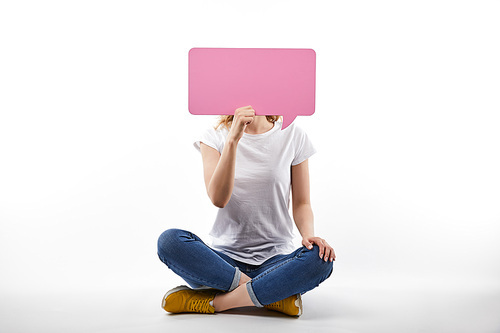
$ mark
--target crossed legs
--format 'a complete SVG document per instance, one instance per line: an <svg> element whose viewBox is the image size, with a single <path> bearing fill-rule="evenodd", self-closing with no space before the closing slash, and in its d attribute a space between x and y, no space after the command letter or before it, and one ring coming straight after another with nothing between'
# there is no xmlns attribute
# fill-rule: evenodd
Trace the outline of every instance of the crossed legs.
<svg viewBox="0 0 500 333"><path fill-rule="evenodd" d="M241 271L233 260L217 253L209 247L196 235L187 231L178 229L169 229L162 233L158 240L158 256L165 264L194 288L204 286L215 288L226 292L217 294L213 301L214 311L219 312L234 308L246 306L262 306L276 302L292 295L304 293L314 288L331 275L333 263L324 261L319 258L317 245L311 251L303 247L286 256L280 256L279 260L263 269L261 273L252 279Z"/></svg>

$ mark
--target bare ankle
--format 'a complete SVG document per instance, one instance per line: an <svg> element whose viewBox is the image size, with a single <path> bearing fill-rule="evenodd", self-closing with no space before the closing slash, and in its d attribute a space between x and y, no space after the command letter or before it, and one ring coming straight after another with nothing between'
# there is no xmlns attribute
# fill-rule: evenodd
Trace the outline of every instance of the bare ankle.
<svg viewBox="0 0 500 333"><path fill-rule="evenodd" d="M220 312L220 308L219 304L218 299L221 294L217 294L212 301L212 304L214 308L215 312Z"/></svg>
<svg viewBox="0 0 500 333"><path fill-rule="evenodd" d="M234 290L230 292L218 294L215 297L213 301L213 305L215 312L220 312L225 311L229 309L246 306L252 306L254 305L250 298L249 294L248 294L246 286L239 286Z"/></svg>
<svg viewBox="0 0 500 333"><path fill-rule="evenodd" d="M243 284L245 284L252 279L250 278L246 275L247 274L241 273L240 281L239 282L239 286Z"/></svg>

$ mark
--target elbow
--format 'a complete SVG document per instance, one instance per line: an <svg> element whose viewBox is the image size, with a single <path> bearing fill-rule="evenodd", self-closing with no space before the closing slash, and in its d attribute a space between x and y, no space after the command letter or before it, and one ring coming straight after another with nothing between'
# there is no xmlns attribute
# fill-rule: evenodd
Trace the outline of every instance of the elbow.
<svg viewBox="0 0 500 333"><path fill-rule="evenodd" d="M211 200L214 206L218 207L219 208L224 208L226 206L227 202L228 201L216 200L215 200L211 198Z"/></svg>
<svg viewBox="0 0 500 333"><path fill-rule="evenodd" d="M208 189L207 187L207 193L213 205L219 208L224 208L230 200L231 194L227 195L224 191L212 189L210 186Z"/></svg>
<svg viewBox="0 0 500 333"><path fill-rule="evenodd" d="M213 205L219 208L224 208L226 206L228 201L226 200L221 200L220 198L216 198L212 195L209 194L209 197Z"/></svg>
<svg viewBox="0 0 500 333"><path fill-rule="evenodd" d="M225 207L225 203L217 202L213 202L214 205L219 208L223 208Z"/></svg>

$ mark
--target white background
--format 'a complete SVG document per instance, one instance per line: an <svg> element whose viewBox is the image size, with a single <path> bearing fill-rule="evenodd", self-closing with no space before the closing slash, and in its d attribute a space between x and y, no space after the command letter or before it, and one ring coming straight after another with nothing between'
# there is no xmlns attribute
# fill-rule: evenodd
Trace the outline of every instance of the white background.
<svg viewBox="0 0 500 333"><path fill-rule="evenodd" d="M317 233L332 244L337 254L333 276L309 295L318 304L337 304L337 313L316 305L317 316L337 331L378 331L364 326L381 307L377 300L363 304L362 289L385 288L385 295L400 294L401 289L422 292L446 290L448 296L432 310L434 321L417 320L418 312L400 319L400 327L414 327L416 331L459 331L465 327L439 317L446 314L460 321L449 308L462 299L464 315L480 318L483 332L499 332L500 319L493 315L500 306L500 48L500 2L490 1L251 1L5 1L0 4L0 288L0 330L62 331L73 324L59 319L71 317L88 324L93 315L116 307L96 311L94 306L113 292L137 293L134 302L152 299L154 311L146 311L141 331L156 319L154 328L164 332L174 319L158 307L165 290L183 282L161 263L156 254L156 240L163 230L173 227L189 229L206 239L217 210L209 201L203 184L201 157L192 143L204 129L214 123L215 117L190 115L187 108L188 49L195 47L313 48L317 54L316 112L310 117L298 117L295 122L306 130L318 151L310 160L311 196ZM122 317L118 310L115 319L82 331L98 331L134 315L134 311ZM70 300L94 311L86 317L71 312ZM393 303L380 296L393 310L410 303L405 297ZM379 320L386 333L398 325L387 318ZM341 305L349 303L355 317L350 323ZM412 300L413 308L426 309L426 298ZM475 304L458 296L467 289ZM31 311L45 314L30 321ZM33 293L40 296L36 302L27 300Z"/></svg>

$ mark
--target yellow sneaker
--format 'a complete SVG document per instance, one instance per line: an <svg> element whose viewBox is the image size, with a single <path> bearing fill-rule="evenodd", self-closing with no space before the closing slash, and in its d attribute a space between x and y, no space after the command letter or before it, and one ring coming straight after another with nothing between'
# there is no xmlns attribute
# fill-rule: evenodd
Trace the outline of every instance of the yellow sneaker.
<svg viewBox="0 0 500 333"><path fill-rule="evenodd" d="M300 316L302 313L302 302L300 294L296 294L284 299L277 302L266 305L264 307L270 310L278 311L291 316Z"/></svg>
<svg viewBox="0 0 500 333"><path fill-rule="evenodd" d="M162 307L165 311L173 313L195 312L196 313L215 313L215 308L208 303L213 300L216 294L220 292L218 289L197 289L195 290L183 285L172 289L167 292L163 298Z"/></svg>

